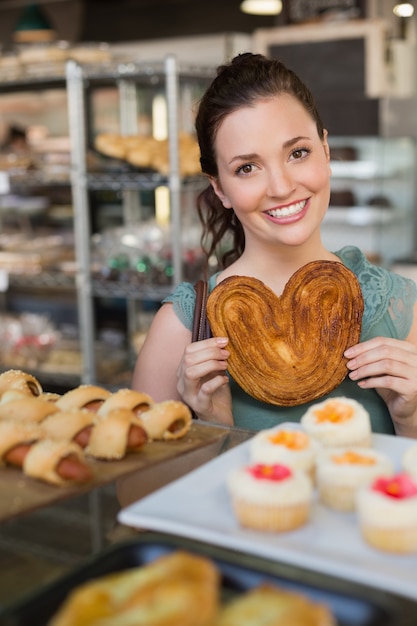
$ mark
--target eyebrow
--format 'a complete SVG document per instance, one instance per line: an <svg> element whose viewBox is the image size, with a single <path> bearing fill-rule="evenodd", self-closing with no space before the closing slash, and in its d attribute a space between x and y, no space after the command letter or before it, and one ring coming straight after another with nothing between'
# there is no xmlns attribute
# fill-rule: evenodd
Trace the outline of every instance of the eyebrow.
<svg viewBox="0 0 417 626"><path fill-rule="evenodd" d="M292 138L287 141L283 143L283 148L289 148L291 147L300 141L311 141L311 138L307 136L298 136L293 138ZM244 161L249 161L259 156L257 153L250 153L248 154L237 155L231 158L228 164L232 164L235 160Z"/></svg>

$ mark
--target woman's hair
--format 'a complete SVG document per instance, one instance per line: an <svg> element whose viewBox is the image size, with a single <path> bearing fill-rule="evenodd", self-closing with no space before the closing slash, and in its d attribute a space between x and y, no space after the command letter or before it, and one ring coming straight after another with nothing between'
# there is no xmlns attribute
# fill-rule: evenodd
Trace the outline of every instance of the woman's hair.
<svg viewBox="0 0 417 626"><path fill-rule="evenodd" d="M215 178L218 174L215 147L216 134L222 121L231 113L242 107L248 107L260 100L287 93L297 99L315 122L319 136L324 137L323 125L311 92L296 74L276 59L271 59L259 54L245 53L237 56L229 63L219 67L216 76L200 101L195 125L200 149L200 160L202 172ZM197 206L199 216L203 226L201 243L208 260L215 255L223 268L228 266L243 253L245 242L243 229L233 210L225 210L210 184L198 197ZM219 247L227 234L232 238L227 249L222 251Z"/></svg>

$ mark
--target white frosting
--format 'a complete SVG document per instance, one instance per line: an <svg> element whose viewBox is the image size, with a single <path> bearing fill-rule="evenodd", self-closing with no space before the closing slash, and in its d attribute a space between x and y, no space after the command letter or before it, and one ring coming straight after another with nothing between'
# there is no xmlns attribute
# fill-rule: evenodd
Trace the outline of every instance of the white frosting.
<svg viewBox="0 0 417 626"><path fill-rule="evenodd" d="M389 476L394 474L394 465L390 458L385 454L374 449L361 447L338 447L334 448L327 448L321 451L317 457L316 466L317 471L316 475L318 484L325 483L329 485L337 485L350 487L354 487L358 485L368 483L377 477L382 475ZM336 457L341 457L345 452L350 452L373 460L374 464L367 464L343 462L338 462L333 459Z"/></svg>
<svg viewBox="0 0 417 626"><path fill-rule="evenodd" d="M329 398L322 402L312 405L301 418L301 424L307 433L321 441L323 445L328 446L355 445L361 440L370 442L371 434L371 426L369 414L362 405L353 399L344 397L338 397L336 398ZM328 403L336 401L343 405L348 405L353 408L353 416L344 421L335 421L325 420L319 421L315 411L323 409Z"/></svg>
<svg viewBox="0 0 417 626"><path fill-rule="evenodd" d="M360 524L396 529L400 527L417 526L417 496L399 499L391 497L366 486L359 489L357 496L357 507Z"/></svg>
<svg viewBox="0 0 417 626"><path fill-rule="evenodd" d="M295 433L296 429L288 429L284 424L277 427L260 431L252 438L249 445L250 457L250 462L255 463L272 464L279 463L294 468L305 470L309 470L314 466L316 455L321 448L321 444L306 433L304 433L307 440L306 448L296 449L289 447L283 443L274 442L272 438L278 431L290 432Z"/></svg>
<svg viewBox="0 0 417 626"><path fill-rule="evenodd" d="M402 465L405 472L417 480L417 443L407 448L403 456L402 461Z"/></svg>
<svg viewBox="0 0 417 626"><path fill-rule="evenodd" d="M280 480L271 480L255 477L243 467L232 471L228 477L228 487L231 494L248 502L256 504L268 505L281 504L285 505L302 503L311 499L313 495L312 483L309 477L302 471L294 470L290 477Z"/></svg>

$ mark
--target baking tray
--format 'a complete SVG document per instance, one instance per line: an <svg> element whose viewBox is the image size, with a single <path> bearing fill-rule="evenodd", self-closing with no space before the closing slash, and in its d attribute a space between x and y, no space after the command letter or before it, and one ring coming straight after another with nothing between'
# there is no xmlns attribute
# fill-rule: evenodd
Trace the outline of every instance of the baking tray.
<svg viewBox="0 0 417 626"><path fill-rule="evenodd" d="M222 573L222 596L224 600L264 582L271 582L306 595L312 600L326 603L333 612L339 626L414 626L417 622L417 602L394 594L285 563L262 558L211 545L207 543L163 533L143 532L133 539L113 545L56 581L45 586L37 593L29 595L0 612L0 626L45 626L70 591L85 581L114 572L148 563L158 557L178 549L182 549L212 558Z"/></svg>

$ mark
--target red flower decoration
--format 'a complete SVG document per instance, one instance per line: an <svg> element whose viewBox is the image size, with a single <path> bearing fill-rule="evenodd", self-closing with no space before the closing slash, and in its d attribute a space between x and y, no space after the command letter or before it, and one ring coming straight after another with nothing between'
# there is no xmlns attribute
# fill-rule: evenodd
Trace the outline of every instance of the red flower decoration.
<svg viewBox="0 0 417 626"><path fill-rule="evenodd" d="M285 479L291 476L292 474L291 470L286 466L278 464L270 465L261 464L257 464L247 468L247 470L254 478L275 481L280 481Z"/></svg>
<svg viewBox="0 0 417 626"><path fill-rule="evenodd" d="M395 499L400 499L417 496L417 484L413 481L411 477L403 473L392 477L381 477L375 480L372 486L373 490L377 491Z"/></svg>

